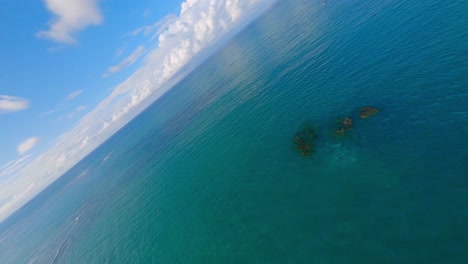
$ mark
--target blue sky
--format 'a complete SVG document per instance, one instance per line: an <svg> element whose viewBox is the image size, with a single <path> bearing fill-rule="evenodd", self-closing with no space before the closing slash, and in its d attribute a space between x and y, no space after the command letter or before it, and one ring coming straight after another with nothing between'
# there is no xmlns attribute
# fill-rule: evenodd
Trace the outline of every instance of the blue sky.
<svg viewBox="0 0 468 264"><path fill-rule="evenodd" d="M170 88L182 75L177 72L201 51L212 45L235 26L270 6L274 0L193 0L179 1L157 0L129 1L107 0L45 0L41 1L5 1L0 11L2 37L0 44L0 135L0 222L88 154Z"/></svg>
<svg viewBox="0 0 468 264"><path fill-rule="evenodd" d="M123 37L128 33L139 27L161 19L169 13L176 13L180 5L178 1L138 1L134 3L127 1L102 1L98 7L103 21L98 25L93 25L69 34L77 40L75 44L59 42L49 39L37 38L37 33L48 29L48 23L54 18L42 1L10 1L5 1L6 7L0 10L0 16L4 25L14 25L2 27L2 35L7 36L2 39L0 53L2 60L0 67L0 95L16 96L29 101L29 106L25 110L7 114L3 113L0 117L0 138L2 147L0 151L0 165L15 158L17 147L22 140L39 135L41 139L37 148L73 126L77 119L109 93L110 89L124 79L132 69L125 69L117 75L102 79L103 73L112 65L116 64L126 56L130 55L134 48L145 41L141 36L133 37ZM25 10L26 14L19 15L11 10ZM69 94L77 97L68 99ZM81 110L69 117L75 110Z"/></svg>

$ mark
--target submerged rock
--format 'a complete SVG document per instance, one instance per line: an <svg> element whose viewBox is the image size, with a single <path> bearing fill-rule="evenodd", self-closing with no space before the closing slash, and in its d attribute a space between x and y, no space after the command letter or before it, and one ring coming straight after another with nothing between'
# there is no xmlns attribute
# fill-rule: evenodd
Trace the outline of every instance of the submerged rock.
<svg viewBox="0 0 468 264"><path fill-rule="evenodd" d="M315 131L310 126L306 125L306 126L298 131L293 138L293 143L295 147L299 152L302 156L309 156L313 154L314 152L314 147L313 142L317 139L317 135Z"/></svg>
<svg viewBox="0 0 468 264"><path fill-rule="evenodd" d="M370 117L378 113L379 113L380 110L374 107L370 106L366 106L361 108L359 116L361 119L365 119Z"/></svg>
<svg viewBox="0 0 468 264"><path fill-rule="evenodd" d="M342 120L343 119L336 119L336 120L339 125L340 126L334 129L333 134L334 136L339 137L345 136L347 132L353 128L353 121L351 117L346 117Z"/></svg>
<svg viewBox="0 0 468 264"><path fill-rule="evenodd" d="M351 129L353 126L353 121L350 117L346 117L342 123L343 124L343 128L347 129Z"/></svg>
<svg viewBox="0 0 468 264"><path fill-rule="evenodd" d="M345 136L346 134L346 129L342 127L338 127L340 128L336 128L333 133L335 135L333 136L340 137Z"/></svg>

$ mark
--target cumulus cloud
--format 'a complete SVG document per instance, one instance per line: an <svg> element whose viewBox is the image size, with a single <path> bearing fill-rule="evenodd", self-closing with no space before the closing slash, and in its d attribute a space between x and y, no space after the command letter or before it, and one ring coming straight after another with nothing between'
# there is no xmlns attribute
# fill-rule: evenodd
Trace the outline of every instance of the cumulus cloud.
<svg viewBox="0 0 468 264"><path fill-rule="evenodd" d="M13 112L23 110L29 107L29 100L24 99L19 97L4 95L0 95L0 113L5 112Z"/></svg>
<svg viewBox="0 0 468 264"><path fill-rule="evenodd" d="M232 0L188 0L182 3L180 14L173 19L165 28L159 29L161 32L157 38L156 44L157 48L150 52L147 64L133 75L125 82L118 86L104 103L122 94L129 94L126 98L127 102L122 105L112 114L110 120L105 122L113 123L128 113L151 95L152 96L162 92L161 86L191 60L196 55L211 44L215 42L238 23L242 17L246 17L251 12L262 3L271 3L275 1L267 0L250 0L246 1Z"/></svg>
<svg viewBox="0 0 468 264"><path fill-rule="evenodd" d="M129 66L133 65L144 53L145 52L145 48L144 47L140 45L126 58L123 60L118 64L109 68L105 74L102 76L107 77L109 74L118 72Z"/></svg>
<svg viewBox="0 0 468 264"><path fill-rule="evenodd" d="M39 138L37 137L32 137L20 143L17 148L17 152L21 155L22 155L29 151L37 145L39 141Z"/></svg>
<svg viewBox="0 0 468 264"><path fill-rule="evenodd" d="M99 25L103 19L98 6L98 0L44 0L47 8L55 17L50 23L50 28L45 31L41 31L37 33L37 37L49 39L57 42L73 44L77 42L73 35L76 32L82 30L91 25Z"/></svg>
<svg viewBox="0 0 468 264"><path fill-rule="evenodd" d="M52 147L40 155L16 174L17 178L6 187L0 186L0 201L9 201L13 199L10 190L24 190L31 182L35 184L30 192L19 199L15 199L13 204L9 202L0 205L0 220L20 206L87 155L163 94L198 65L209 52L200 55L202 50L212 51L211 47L227 33L245 21L252 19L262 11L267 9L275 0L187 0L181 4L181 12L169 23L161 23L162 27L155 30L160 33L156 36L150 35L146 36L154 40L153 49L147 53L144 65L122 83L114 88L112 92L92 110L79 120L76 126L56 139ZM190 61L194 63L187 64Z"/></svg>
<svg viewBox="0 0 468 264"><path fill-rule="evenodd" d="M68 96L67 94L66 100L72 100L76 98L81 95L84 91L85 90L78 90L76 91L75 91L71 93Z"/></svg>

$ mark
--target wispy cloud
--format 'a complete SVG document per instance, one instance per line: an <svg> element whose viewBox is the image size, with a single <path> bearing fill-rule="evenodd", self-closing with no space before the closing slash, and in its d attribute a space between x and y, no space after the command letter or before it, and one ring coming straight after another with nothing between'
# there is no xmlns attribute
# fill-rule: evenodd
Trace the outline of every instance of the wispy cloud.
<svg viewBox="0 0 468 264"><path fill-rule="evenodd" d="M80 96L84 91L85 90L78 90L73 92L69 94L68 94L65 100L72 100Z"/></svg>
<svg viewBox="0 0 468 264"><path fill-rule="evenodd" d="M70 101L75 99L79 97L84 91L83 89L75 91L74 91L67 95L64 100L55 107L55 108L45 112L42 113L38 116L47 116L60 111L64 109L67 101ZM74 112L80 112L75 110ZM85 109L80 110L81 111Z"/></svg>
<svg viewBox="0 0 468 264"><path fill-rule="evenodd" d="M50 28L45 31L41 31L37 33L37 37L50 39L56 42L75 44L77 40L72 36L76 32L82 30L91 25L99 25L103 19L98 6L98 0L44 0L47 8L55 17L50 23Z"/></svg>
<svg viewBox="0 0 468 264"><path fill-rule="evenodd" d="M0 221L14 210L20 206L83 158L154 101L171 88L179 80L199 64L195 62L190 64L189 68L185 68L183 73L179 71L201 51L208 48L244 19L251 17L271 4L275 0L221 0L217 1L207 0L187 0L181 4L181 12L168 24L155 39L154 49L147 53L144 65L125 81L119 85L100 103L80 120L76 126L56 139L53 146L15 174L15 180L8 185L0 186L0 201L8 201L0 205ZM20 193L21 199L12 197L16 191ZM30 187L30 191L23 196L22 190ZM196 62L202 62L200 57Z"/></svg>
<svg viewBox="0 0 468 264"><path fill-rule="evenodd" d="M67 118L71 118L76 115L76 114L85 110L86 110L87 107L83 105L82 106L78 106L75 110L66 116Z"/></svg>
<svg viewBox="0 0 468 264"><path fill-rule="evenodd" d="M119 57L124 53L125 49L126 48L122 47L115 50L115 56L118 57Z"/></svg>
<svg viewBox="0 0 468 264"><path fill-rule="evenodd" d="M152 11L148 8L146 9L145 9L143 13L143 17L146 17L144 18L151 16L152 15Z"/></svg>
<svg viewBox="0 0 468 264"><path fill-rule="evenodd" d="M162 33L167 27L169 25L179 17L175 16L177 15L169 14L161 20L149 25L146 25L138 28L129 33L126 34L125 37L136 36L141 34L145 36L147 36L151 34L154 35L158 35Z"/></svg>
<svg viewBox="0 0 468 264"><path fill-rule="evenodd" d="M42 113L38 116L45 116L50 115L59 111L64 108L62 107L58 107L56 108Z"/></svg>
<svg viewBox="0 0 468 264"><path fill-rule="evenodd" d="M16 171L24 166L27 162L31 160L31 154L26 155L22 156L19 159L15 160L13 160L1 166L0 167L0 179L4 178L3 177L8 175Z"/></svg>
<svg viewBox="0 0 468 264"><path fill-rule="evenodd" d="M109 68L107 71L103 76L106 77L110 75L111 73L115 73L120 71L127 67L131 66L132 65L143 55L145 51L144 47L140 45L127 57L124 59L118 64Z"/></svg>
<svg viewBox="0 0 468 264"><path fill-rule="evenodd" d="M9 112L13 112L23 110L28 108L30 103L29 100L27 100L23 98L12 96L4 95L0 95L0 114L2 113Z"/></svg>
<svg viewBox="0 0 468 264"><path fill-rule="evenodd" d="M30 138L25 140L19 144L17 148L17 152L21 155L25 154L26 153L36 146L39 142L39 138L37 137L32 137Z"/></svg>
<svg viewBox="0 0 468 264"><path fill-rule="evenodd" d="M84 111L87 107L83 105L82 106L78 106L75 111L79 112Z"/></svg>

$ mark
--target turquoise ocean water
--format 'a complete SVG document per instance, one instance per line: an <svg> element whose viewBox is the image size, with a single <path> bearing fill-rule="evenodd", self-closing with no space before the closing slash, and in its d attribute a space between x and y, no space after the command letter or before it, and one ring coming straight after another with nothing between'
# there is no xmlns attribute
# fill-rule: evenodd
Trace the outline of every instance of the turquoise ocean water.
<svg viewBox="0 0 468 264"><path fill-rule="evenodd" d="M446 1L360 0L323 1L293 0L280 2L249 26L158 101L19 211L0 225L0 263L468 263L468 36L468 2L463 0ZM292 144L293 135L306 120L317 129L316 153L309 157L301 157ZM337 119L348 115L354 118L354 128L345 137L337 138L332 135ZM363 120L357 118L359 107L372 104L382 110L376 116Z"/></svg>

